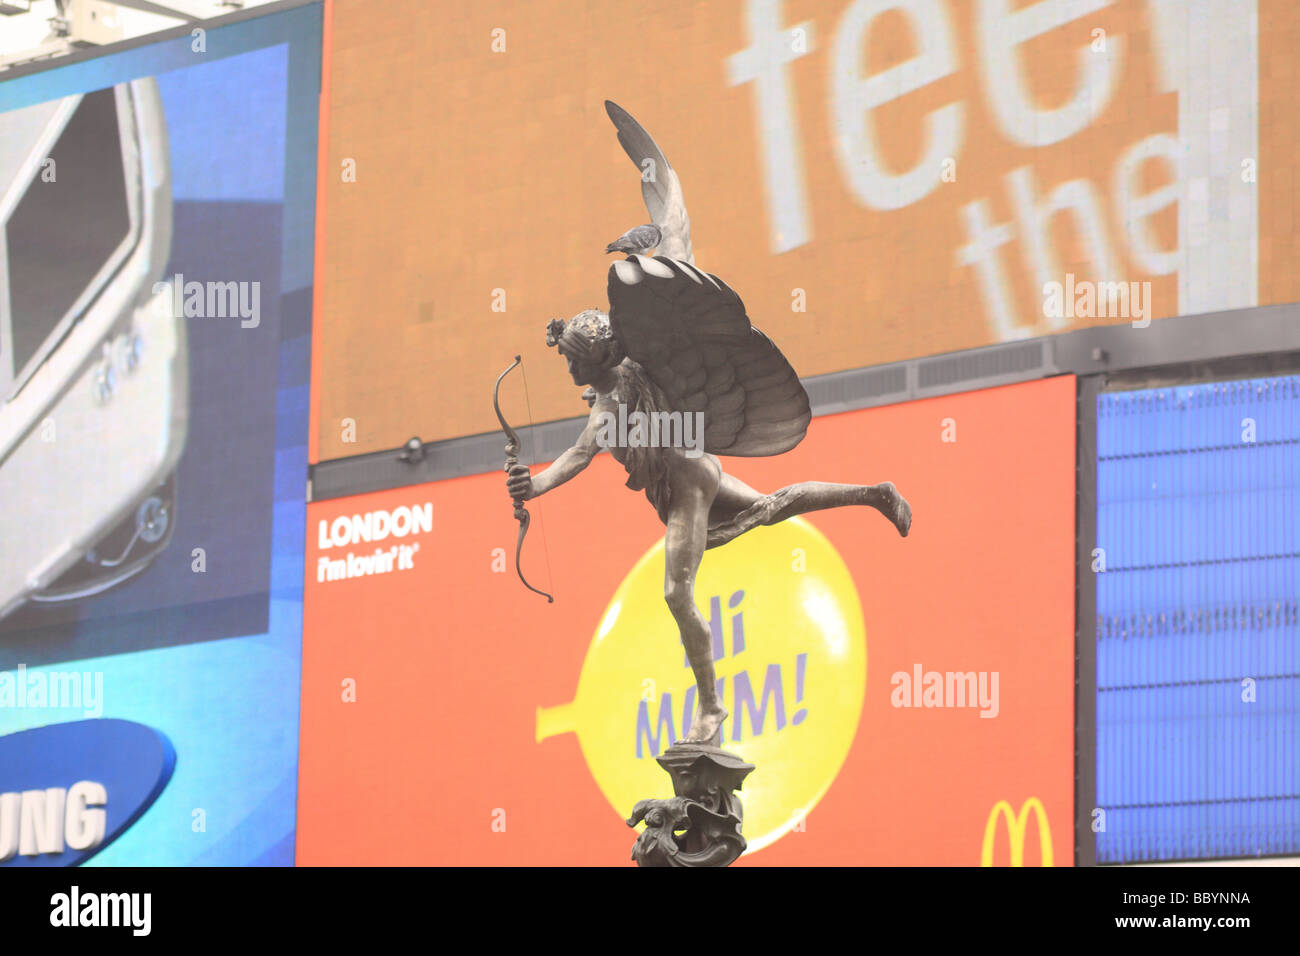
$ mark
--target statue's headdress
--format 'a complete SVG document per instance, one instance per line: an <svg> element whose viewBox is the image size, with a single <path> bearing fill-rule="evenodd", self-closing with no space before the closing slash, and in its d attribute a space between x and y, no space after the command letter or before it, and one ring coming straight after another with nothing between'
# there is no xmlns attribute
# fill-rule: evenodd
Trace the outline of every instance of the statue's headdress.
<svg viewBox="0 0 1300 956"><path fill-rule="evenodd" d="M582 312L566 322L558 318L549 321L546 331L546 344L550 347L558 347L561 353L585 360L595 359L598 365L611 360L616 362L622 359L622 350L613 334L608 315L595 309L590 309Z"/></svg>

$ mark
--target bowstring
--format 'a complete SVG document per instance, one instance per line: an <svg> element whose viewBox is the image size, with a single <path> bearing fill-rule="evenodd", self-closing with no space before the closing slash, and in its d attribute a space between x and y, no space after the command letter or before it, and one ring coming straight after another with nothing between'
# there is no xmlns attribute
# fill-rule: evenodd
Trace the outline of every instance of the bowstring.
<svg viewBox="0 0 1300 956"><path fill-rule="evenodd" d="M532 414L527 379L526 363L521 360L520 367L525 393L526 408L528 413L530 454L532 465L536 465L536 431ZM548 590L553 596L554 590L547 538L545 531L544 511L539 504L536 508L542 535L544 556L547 569L547 576Z"/></svg>

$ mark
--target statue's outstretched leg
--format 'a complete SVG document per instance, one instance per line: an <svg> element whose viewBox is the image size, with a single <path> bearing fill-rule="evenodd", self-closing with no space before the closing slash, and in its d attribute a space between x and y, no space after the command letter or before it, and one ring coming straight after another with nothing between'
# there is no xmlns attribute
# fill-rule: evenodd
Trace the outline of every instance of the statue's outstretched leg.
<svg viewBox="0 0 1300 956"><path fill-rule="evenodd" d="M911 523L911 507L891 482L872 485L851 485L820 482L804 482L783 488L769 495L762 495L730 476L724 475L713 509L712 520L707 536L707 548L717 547L758 526L774 524L793 516L814 511L851 505L866 505L879 511L894 524L900 535L907 536Z"/></svg>
<svg viewBox="0 0 1300 956"><path fill-rule="evenodd" d="M717 488L719 469L714 459L712 464L678 473L673 481L665 542L665 599L679 629L682 642L696 679L698 705L687 741L703 743L716 743L715 738L728 714L719 701L716 688L711 632L694 599L694 581L706 545L710 507Z"/></svg>

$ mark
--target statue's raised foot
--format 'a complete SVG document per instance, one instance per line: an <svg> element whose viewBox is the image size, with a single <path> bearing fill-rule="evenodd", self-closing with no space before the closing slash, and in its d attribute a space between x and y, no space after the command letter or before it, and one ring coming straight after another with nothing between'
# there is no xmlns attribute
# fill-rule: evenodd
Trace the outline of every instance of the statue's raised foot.
<svg viewBox="0 0 1300 956"><path fill-rule="evenodd" d="M886 497L886 502L880 510L892 521L901 536L906 537L909 532L912 520L912 511L910 505L891 482L885 482L876 486Z"/></svg>

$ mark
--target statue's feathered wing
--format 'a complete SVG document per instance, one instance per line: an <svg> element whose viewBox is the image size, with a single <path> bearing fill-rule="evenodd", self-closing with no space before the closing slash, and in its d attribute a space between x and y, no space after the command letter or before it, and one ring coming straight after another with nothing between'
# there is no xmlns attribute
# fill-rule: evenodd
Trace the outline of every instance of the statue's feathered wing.
<svg viewBox="0 0 1300 956"><path fill-rule="evenodd" d="M664 154L646 130L630 114L608 99L605 103L607 113L616 127L619 142L640 173L643 198L653 223L660 228L662 236L657 253L694 264L690 233L690 224L679 180ZM652 161L647 167L646 160Z"/></svg>
<svg viewBox="0 0 1300 956"><path fill-rule="evenodd" d="M811 418L809 399L793 368L770 339L751 325L740 297L723 281L684 262L664 256L649 257L635 255L611 265L608 281L611 329L629 357L644 367L651 380L663 391L674 411L704 412L704 451L729 456L768 456L788 451L802 440Z"/></svg>

